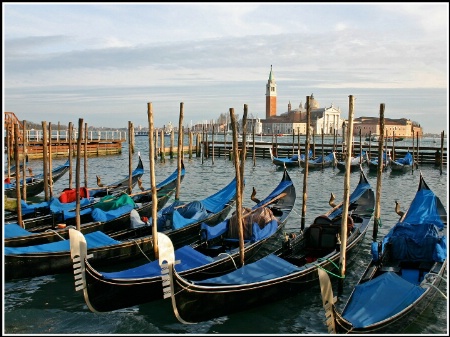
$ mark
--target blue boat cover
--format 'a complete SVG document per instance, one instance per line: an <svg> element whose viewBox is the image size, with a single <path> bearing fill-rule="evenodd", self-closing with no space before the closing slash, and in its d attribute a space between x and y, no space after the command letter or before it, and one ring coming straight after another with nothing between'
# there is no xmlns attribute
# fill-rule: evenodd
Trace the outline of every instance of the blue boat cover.
<svg viewBox="0 0 450 337"><path fill-rule="evenodd" d="M38 203L32 203L30 204L25 201L26 200L21 199L21 211L23 215L25 215L30 214L34 212L38 209L42 208L43 209L48 209L49 207L49 202L46 201Z"/></svg>
<svg viewBox="0 0 450 337"><path fill-rule="evenodd" d="M292 157L274 157L274 159L278 161L287 163L294 162L298 163L299 159L298 154L293 154ZM305 160L306 157L305 154L301 154L300 156L300 160ZM312 150L309 150L309 158L311 158L313 153Z"/></svg>
<svg viewBox="0 0 450 337"><path fill-rule="evenodd" d="M66 203L61 203L56 197L51 197L49 201L45 201L38 203L28 203L24 200L21 200L21 206L22 214L25 215L30 214L34 212L39 209L48 209L54 213L62 212L68 210L74 210L76 206L76 202ZM84 206L89 204L93 200L86 198L82 198L80 201L80 206Z"/></svg>
<svg viewBox="0 0 450 337"><path fill-rule="evenodd" d="M385 237L382 243L383 249L388 242L392 243L394 258L413 261L432 260L440 262L444 261L447 255L446 236L440 237L438 230L442 230L444 225L438 212L438 204L439 200L433 192L429 189L420 189L417 192L402 222L398 222Z"/></svg>
<svg viewBox="0 0 450 337"><path fill-rule="evenodd" d="M330 162L334 160L334 154L335 153L331 152L329 154L324 157L321 155L320 155L315 159L309 159L308 162L314 164L321 164L322 162L326 163Z"/></svg>
<svg viewBox="0 0 450 337"><path fill-rule="evenodd" d="M389 163L389 159L387 155L386 151L384 151L382 156L383 160L383 164L387 164ZM374 157L376 158L373 158L369 161L374 165L378 165L378 157Z"/></svg>
<svg viewBox="0 0 450 337"><path fill-rule="evenodd" d="M276 197L282 193L286 189L290 186L294 185L293 184L292 180L284 180L279 183L279 184L268 196L257 204L252 207L252 211L253 210L260 207Z"/></svg>
<svg viewBox="0 0 450 337"><path fill-rule="evenodd" d="M248 241L252 243L270 237L274 233L275 233L278 227L278 221L274 218L267 223L261 228L258 222L254 221L251 225L250 223L251 229L250 233L247 237L247 232L244 228L244 240ZM205 223L202 223L200 233L202 240L210 240L219 236L226 233L230 233L230 226L231 218L230 218L223 221L218 224L211 226ZM236 237L231 237L232 239L236 239ZM225 238L228 238L227 234Z"/></svg>
<svg viewBox="0 0 450 337"><path fill-rule="evenodd" d="M294 272L304 269L305 268L300 268L275 255L271 254L255 262L246 265L234 271L224 275L199 281L194 281L193 283L201 285L231 285L246 284L270 280L287 275Z"/></svg>
<svg viewBox="0 0 450 337"><path fill-rule="evenodd" d="M41 179L37 179L33 177L28 177L30 178L26 178L26 184L35 183L43 180ZM10 183L5 183L4 181L4 187L5 191L7 189L15 188L16 186L16 182ZM24 184L23 183L23 179L20 180L20 185Z"/></svg>
<svg viewBox="0 0 450 337"><path fill-rule="evenodd" d="M402 165L411 166L413 163L413 158L410 152L407 152L403 158L400 158L393 161L396 163Z"/></svg>
<svg viewBox="0 0 450 337"><path fill-rule="evenodd" d="M115 219L124 214L130 213L134 208L131 204L126 204L116 209L105 211L99 208L94 208L91 213L92 219L95 221L105 222L108 221Z"/></svg>
<svg viewBox="0 0 450 337"><path fill-rule="evenodd" d="M103 272L102 275L105 279L123 279L146 278L161 276L161 268L158 259L140 266L129 269L116 272ZM188 245L175 250L175 259L180 261L180 263L175 265L175 269L179 272L190 269L205 265L214 261L211 257L204 255Z"/></svg>
<svg viewBox="0 0 450 337"><path fill-rule="evenodd" d="M172 215L172 229L178 229L190 224L197 222L208 217L210 213L205 209L202 202L198 201L194 201L189 203L185 206L179 209L175 209Z"/></svg>
<svg viewBox="0 0 450 337"><path fill-rule="evenodd" d="M4 247L4 254L7 255L30 254L37 253L46 253L65 252L70 253L70 240L63 240L63 241L31 246L21 247ZM110 237L102 232L98 231L84 235L87 243L87 248L91 249L110 245L119 244L120 241L115 240Z"/></svg>
<svg viewBox="0 0 450 337"><path fill-rule="evenodd" d="M356 286L354 292L344 310L342 316L352 324L354 328L362 328L381 321L398 313L419 298L425 290L422 288L407 281L393 272L386 272L380 276L360 285Z"/></svg>
<svg viewBox="0 0 450 337"><path fill-rule="evenodd" d="M9 238L21 236L25 236L30 235L35 233L33 233L28 231L20 226L16 223L10 223L4 225L4 238Z"/></svg>
<svg viewBox="0 0 450 337"><path fill-rule="evenodd" d="M177 200L170 205L164 208L158 212L158 217L157 222L158 230L163 231L169 229L175 230L200 221L209 217L213 214L222 211L227 204L236 196L236 179L233 179L229 184L219 191L214 194L199 201L193 201L187 203ZM151 218L148 223L152 223Z"/></svg>
<svg viewBox="0 0 450 337"><path fill-rule="evenodd" d="M76 206L76 201L71 202L67 203L62 203L58 198L52 197L49 202L48 205L49 206L51 211L55 213L63 211L66 211L75 210ZM83 207L90 204L94 199L92 198L81 198L80 201L80 207Z"/></svg>
<svg viewBox="0 0 450 337"><path fill-rule="evenodd" d="M216 213L222 210L226 204L230 203L230 200L234 198L236 194L236 179L233 179L230 183L221 190L214 194L202 200L201 201L204 206L208 211L212 213Z"/></svg>

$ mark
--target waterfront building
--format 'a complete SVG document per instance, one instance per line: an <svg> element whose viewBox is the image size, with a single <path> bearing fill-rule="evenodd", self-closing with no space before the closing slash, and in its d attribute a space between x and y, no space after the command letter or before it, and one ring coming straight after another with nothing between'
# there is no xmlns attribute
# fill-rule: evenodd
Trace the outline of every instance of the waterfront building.
<svg viewBox="0 0 450 337"><path fill-rule="evenodd" d="M307 128L307 121L306 110L301 101L297 109L292 109L291 101L288 102L287 111L277 116L277 88L273 69L271 64L269 76L266 86L266 118L261 121L263 134L302 134L306 134ZM309 100L310 108L310 133L320 135L343 135L343 125L348 124L346 120L341 117L341 111L339 107L335 107L332 102L329 107L320 107L319 103L312 93ZM395 119L389 118L385 118L385 130L384 134L390 137L407 137L417 136L422 137L423 133L422 128L417 123L405 118ZM360 117L354 119L354 123L353 132L354 136L359 135L360 129L362 136L376 135L380 134L378 117ZM251 123L248 123L248 132L251 132Z"/></svg>
<svg viewBox="0 0 450 337"><path fill-rule="evenodd" d="M394 137L399 137L412 138L414 133L415 138L417 135L421 138L423 135L423 131L420 125L411 121L411 120L405 118L395 119L384 117L384 135L388 137L396 136ZM370 135L380 135L379 117L357 117L359 118L354 118L353 135L359 135L361 129L361 135L367 137Z"/></svg>

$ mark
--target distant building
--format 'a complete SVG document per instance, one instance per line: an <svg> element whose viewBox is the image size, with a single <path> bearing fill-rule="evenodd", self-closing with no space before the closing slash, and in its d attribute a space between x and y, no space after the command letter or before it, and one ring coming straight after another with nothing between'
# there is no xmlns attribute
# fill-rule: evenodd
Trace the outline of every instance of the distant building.
<svg viewBox="0 0 450 337"><path fill-rule="evenodd" d="M422 129L419 125L415 125L411 120L404 118L396 119L388 118L384 118L384 135L387 137L412 137L412 135L422 137L423 133ZM358 136L361 129L361 136L367 137L370 135L380 135L379 118L377 117L359 117L353 119L353 135Z"/></svg>
<svg viewBox="0 0 450 337"><path fill-rule="evenodd" d="M296 134L306 134L306 122L307 124L306 110L301 101L297 109L293 109L289 100L287 111L277 117L277 94L276 83L272 65L271 66L268 81L266 85L266 120L261 120L262 126L262 132L266 134L292 134L293 131ZM311 133L322 134L329 134L333 135L335 132L339 133L342 127L343 121L340 116L341 110L332 105L327 108L320 108L318 101L315 99L312 93L309 101L311 108Z"/></svg>
<svg viewBox="0 0 450 337"><path fill-rule="evenodd" d="M307 128L307 123L306 108L301 101L297 109L292 109L291 101L288 102L287 111L277 116L277 87L273 69L271 64L269 76L266 86L266 118L258 121L261 124L258 129L262 128L262 134L269 134L306 134ZM322 108L312 93L309 99L310 109L310 134L343 135L343 123L348 125L347 121L341 117L341 111L339 107L335 107L332 102L329 107ZM422 128L405 118L397 119L391 119L385 118L385 135L392 137L394 133L396 137L412 137L412 134L422 136ZM362 136L367 137L369 134L376 135L380 134L379 129L379 122L377 117L360 117L354 119L353 135L358 136L361 129ZM256 125L256 120L248 120L247 125L247 131L252 133L252 127Z"/></svg>

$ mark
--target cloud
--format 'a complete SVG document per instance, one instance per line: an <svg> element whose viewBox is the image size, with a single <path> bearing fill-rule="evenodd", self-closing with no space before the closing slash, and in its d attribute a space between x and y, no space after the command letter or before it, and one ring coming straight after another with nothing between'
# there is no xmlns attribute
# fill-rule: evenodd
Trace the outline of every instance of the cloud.
<svg viewBox="0 0 450 337"><path fill-rule="evenodd" d="M210 119L232 106L248 104L263 117L266 85L271 64L278 86L279 104L284 107L290 99L304 100L305 95L316 90L333 90L338 94L341 90L441 88L445 91L448 87L448 15L447 6L332 4L325 5L279 4L215 4L124 4L10 5L6 7L4 25L4 75L5 105L8 110L20 113L38 112L42 114L71 110L73 115L88 112L96 124L105 122L101 116L108 111L123 114L139 110L150 100L163 104L165 113L184 100L190 104L197 120L204 115ZM108 123L118 122L119 118L107 120ZM410 111L417 109L405 102Z"/></svg>

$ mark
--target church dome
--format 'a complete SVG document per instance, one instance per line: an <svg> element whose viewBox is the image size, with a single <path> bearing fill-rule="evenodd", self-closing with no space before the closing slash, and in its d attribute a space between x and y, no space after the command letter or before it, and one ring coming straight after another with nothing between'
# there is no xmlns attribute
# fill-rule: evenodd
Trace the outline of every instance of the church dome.
<svg viewBox="0 0 450 337"><path fill-rule="evenodd" d="M318 109L320 108L319 102L314 98L313 94L311 94L309 102L310 104L311 110Z"/></svg>

